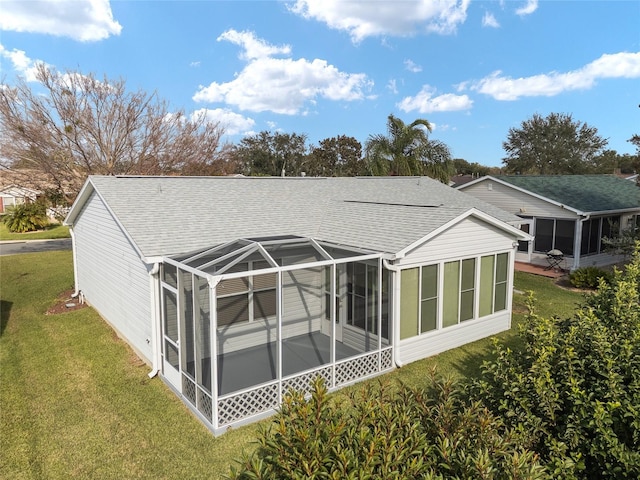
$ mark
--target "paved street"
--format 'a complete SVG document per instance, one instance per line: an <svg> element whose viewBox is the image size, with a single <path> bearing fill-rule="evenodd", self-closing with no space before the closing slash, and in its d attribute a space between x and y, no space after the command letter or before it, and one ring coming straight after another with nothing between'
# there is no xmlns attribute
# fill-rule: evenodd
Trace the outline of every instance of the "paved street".
<svg viewBox="0 0 640 480"><path fill-rule="evenodd" d="M66 238L64 239L42 240L21 241L15 242L0 242L0 256L17 254L49 251L62 250L70 250L72 247L72 243L70 238Z"/></svg>

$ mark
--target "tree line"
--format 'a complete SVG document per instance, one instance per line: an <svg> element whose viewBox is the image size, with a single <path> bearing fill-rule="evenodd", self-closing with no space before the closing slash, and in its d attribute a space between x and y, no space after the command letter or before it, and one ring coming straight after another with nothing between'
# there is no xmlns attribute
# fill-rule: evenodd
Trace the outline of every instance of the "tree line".
<svg viewBox="0 0 640 480"><path fill-rule="evenodd" d="M127 90L126 81L72 71L60 72L41 63L37 68L35 89L22 77L13 85L0 87L1 166L36 172L46 179L46 192L72 202L88 175L225 175L234 174L280 176L426 175L446 183L455 174L485 175L498 173L529 174L593 173L632 172L640 170L640 134L629 139L638 148L635 155L621 155L606 149L607 141L598 135L597 129L575 120L570 115L553 113L545 117L535 114L518 127L511 128L503 145L506 155L502 160L502 168L484 166L461 159L453 159L449 147L443 142L431 137L432 125L427 119L420 119L407 123L392 114L387 117L387 133L370 135L363 146L356 138L344 135L323 139L316 145L309 145L306 134L264 131L242 138L237 144L223 143L224 126L201 115L170 109L169 104L155 93Z"/></svg>

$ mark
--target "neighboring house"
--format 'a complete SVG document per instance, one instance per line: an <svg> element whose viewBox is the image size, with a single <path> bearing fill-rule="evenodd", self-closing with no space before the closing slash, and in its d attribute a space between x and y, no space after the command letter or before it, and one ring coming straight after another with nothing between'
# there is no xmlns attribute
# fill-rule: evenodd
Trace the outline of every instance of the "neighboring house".
<svg viewBox="0 0 640 480"><path fill-rule="evenodd" d="M621 230L640 226L640 188L633 182L610 175L563 175L523 176L487 176L460 186L459 190L463 191L516 215L521 218L521 228L533 235L534 241L520 243L516 257L517 261L546 265L548 251L560 250L565 258L565 266L572 270L585 266L600 266L613 264L620 261L621 257L606 253L602 238L616 236Z"/></svg>
<svg viewBox="0 0 640 480"><path fill-rule="evenodd" d="M429 178L414 177L364 178L96 177L88 179L65 221L72 231L76 292L86 299L138 353L166 381L215 434L273 413L289 388L309 390L309 382L319 374L334 389L510 328L515 246L530 237L508 223L518 218Z"/></svg>
<svg viewBox="0 0 640 480"><path fill-rule="evenodd" d="M39 193L38 191L15 185L8 185L0 189L0 214L6 213L8 208L18 205L35 201Z"/></svg>

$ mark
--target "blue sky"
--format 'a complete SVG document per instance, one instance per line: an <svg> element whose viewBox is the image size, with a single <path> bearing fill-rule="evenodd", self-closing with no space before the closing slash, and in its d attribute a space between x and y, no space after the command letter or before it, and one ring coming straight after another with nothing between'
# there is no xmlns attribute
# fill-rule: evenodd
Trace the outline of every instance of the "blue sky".
<svg viewBox="0 0 640 480"><path fill-rule="evenodd" d="M244 136L266 130L308 135L310 145L341 134L354 137L364 144L370 134L386 133L386 118L391 112L408 123L422 117L433 123L432 137L448 144L454 157L498 167L505 154L502 145L511 127L517 128L534 114L565 113L594 127L619 154L636 151L627 140L640 131L640 1L437 0L378 0L216 1L0 0L0 65L3 83L11 84L19 74L30 80L35 62L111 78L124 78L130 90L155 91L175 108L194 114L203 114L225 126L226 140L236 143Z"/></svg>

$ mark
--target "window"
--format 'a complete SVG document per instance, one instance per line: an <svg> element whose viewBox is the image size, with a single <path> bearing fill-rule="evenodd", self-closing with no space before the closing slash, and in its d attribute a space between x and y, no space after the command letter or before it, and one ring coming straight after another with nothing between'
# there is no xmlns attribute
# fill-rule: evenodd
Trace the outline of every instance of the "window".
<svg viewBox="0 0 640 480"><path fill-rule="evenodd" d="M418 334L419 288L419 276L420 268L412 268L401 271L401 294L400 317L400 339L412 337Z"/></svg>
<svg viewBox="0 0 640 480"><path fill-rule="evenodd" d="M400 284L400 338L404 339L492 314L507 308L508 300L509 268L509 252L405 269L401 271Z"/></svg>
<svg viewBox="0 0 640 480"><path fill-rule="evenodd" d="M462 260L461 270L460 299L460 322L474 318L475 292L475 258Z"/></svg>
<svg viewBox="0 0 640 480"><path fill-rule="evenodd" d="M602 253L603 247L600 239L604 237L613 238L619 234L620 216L612 216L610 217L593 218L584 222L582 227L581 250L582 255Z"/></svg>
<svg viewBox="0 0 640 480"><path fill-rule="evenodd" d="M444 263L443 319L443 326L446 327L458 324L460 322L474 318L475 292L475 258Z"/></svg>
<svg viewBox="0 0 640 480"><path fill-rule="evenodd" d="M420 332L422 333L437 329L438 307L438 265L430 265L422 267L421 290L421 319Z"/></svg>
<svg viewBox="0 0 640 480"><path fill-rule="evenodd" d="M505 310L507 305L508 270L509 262L508 253L504 253L496 255L495 285L494 307L494 311L498 311Z"/></svg>
<svg viewBox="0 0 640 480"><path fill-rule="evenodd" d="M566 255L573 255L573 251L575 224L575 220L566 220L537 218L535 221L535 233L534 250L537 252L547 252L554 249L560 250Z"/></svg>
<svg viewBox="0 0 640 480"><path fill-rule="evenodd" d="M400 333L401 339L410 337L436 329L438 321L438 265L430 265L410 269L402 270L401 275L401 318Z"/></svg>
<svg viewBox="0 0 640 480"><path fill-rule="evenodd" d="M277 292L276 285L277 273L268 273L238 278L222 280L216 287L217 297L217 326L225 326L259 320L265 320L276 315L277 307ZM254 261L249 266L249 270L258 270L268 268L269 264L264 261ZM238 272L247 270L247 264L237 267Z"/></svg>

